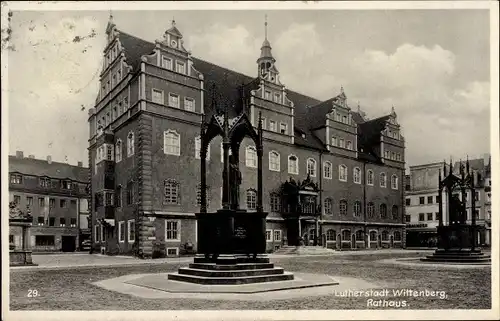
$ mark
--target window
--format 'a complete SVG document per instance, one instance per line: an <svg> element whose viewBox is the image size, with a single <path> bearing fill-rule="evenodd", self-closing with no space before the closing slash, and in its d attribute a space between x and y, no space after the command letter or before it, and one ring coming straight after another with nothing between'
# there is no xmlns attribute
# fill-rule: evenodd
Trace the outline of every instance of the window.
<svg viewBox="0 0 500 321"><path fill-rule="evenodd" d="M307 174L311 176L312 177L316 177L316 161L314 159L310 158L308 159L307 160Z"/></svg>
<svg viewBox="0 0 500 321"><path fill-rule="evenodd" d="M355 201L354 204L354 211L353 213L355 217L359 217L361 214L361 202L359 201Z"/></svg>
<svg viewBox="0 0 500 321"><path fill-rule="evenodd" d="M72 188L72 182L67 180L65 180L61 182L61 187L62 189L71 190Z"/></svg>
<svg viewBox="0 0 500 321"><path fill-rule="evenodd" d="M179 108L179 95L171 93L169 93L169 105L170 107Z"/></svg>
<svg viewBox="0 0 500 321"><path fill-rule="evenodd" d="M390 152L389 151L385 151L384 154L384 158L389 159L390 157Z"/></svg>
<svg viewBox="0 0 500 321"><path fill-rule="evenodd" d="M343 165L340 165L339 168L339 180L345 182L347 181L347 166Z"/></svg>
<svg viewBox="0 0 500 321"><path fill-rule="evenodd" d="M19 195L14 195L14 203L17 205L19 205L21 201L21 199Z"/></svg>
<svg viewBox="0 0 500 321"><path fill-rule="evenodd" d="M119 185L116 190L115 194L116 200L116 207L120 208L121 206L122 208L122 187L123 186Z"/></svg>
<svg viewBox="0 0 500 321"><path fill-rule="evenodd" d="M67 201L65 199L61 199L60 202L60 207L62 208L66 208L67 206Z"/></svg>
<svg viewBox="0 0 500 321"><path fill-rule="evenodd" d="M271 211L274 212L279 213L281 210L281 202L279 194L275 193L271 193L270 196L270 203Z"/></svg>
<svg viewBox="0 0 500 321"><path fill-rule="evenodd" d="M387 217L387 208L386 204L381 204L380 207L380 216L382 219L386 219Z"/></svg>
<svg viewBox="0 0 500 321"><path fill-rule="evenodd" d="M355 237L356 241L364 241L364 234L363 230L357 230L355 234Z"/></svg>
<svg viewBox="0 0 500 321"><path fill-rule="evenodd" d="M343 230L342 233L342 241L350 241L351 239L351 235L350 230Z"/></svg>
<svg viewBox="0 0 500 321"><path fill-rule="evenodd" d="M48 178L43 177L39 179L40 185L41 187L45 187L46 188L50 186L50 179Z"/></svg>
<svg viewBox="0 0 500 321"><path fill-rule="evenodd" d="M270 127L269 125L269 130L275 132L276 132L277 128L276 130L276 122L272 120L270 120L269 123Z"/></svg>
<svg viewBox="0 0 500 321"><path fill-rule="evenodd" d="M379 176L380 183L380 187L381 187L385 188L386 186L386 175L385 173L381 173Z"/></svg>
<svg viewBox="0 0 500 321"><path fill-rule="evenodd" d="M425 203L425 197L419 197L419 203L420 205L424 205Z"/></svg>
<svg viewBox="0 0 500 321"><path fill-rule="evenodd" d="M170 248L166 248L167 256L178 256L179 248L177 247L168 247Z"/></svg>
<svg viewBox="0 0 500 321"><path fill-rule="evenodd" d="M323 177L327 179L332 179L332 166L331 162L327 161L323 163Z"/></svg>
<svg viewBox="0 0 500 321"><path fill-rule="evenodd" d="M162 58L162 67L166 69L172 70L172 59L164 56Z"/></svg>
<svg viewBox="0 0 500 321"><path fill-rule="evenodd" d="M166 180L164 183L164 191L165 203L168 204L179 204L179 184L177 181L173 180Z"/></svg>
<svg viewBox="0 0 500 321"><path fill-rule="evenodd" d="M124 221L120 221L118 226L119 242L122 243L125 241L125 223Z"/></svg>
<svg viewBox="0 0 500 321"><path fill-rule="evenodd" d="M55 208L55 199L51 198L49 200L49 208Z"/></svg>
<svg viewBox="0 0 500 321"><path fill-rule="evenodd" d="M250 210L255 210L256 208L256 197L257 199L256 191L254 190L247 190L247 209Z"/></svg>
<svg viewBox="0 0 500 321"><path fill-rule="evenodd" d="M120 162L122 159L122 141L119 139L118 139L115 145L115 160L116 162Z"/></svg>
<svg viewBox="0 0 500 321"><path fill-rule="evenodd" d="M38 201L38 206L41 208L45 207L45 199L43 198L39 198Z"/></svg>
<svg viewBox="0 0 500 321"><path fill-rule="evenodd" d="M423 213L419 213L419 221L425 221L425 214Z"/></svg>
<svg viewBox="0 0 500 321"><path fill-rule="evenodd" d="M247 167L256 168L257 166L257 152L255 147L253 146L247 146L245 153L246 159L246 165Z"/></svg>
<svg viewBox="0 0 500 321"><path fill-rule="evenodd" d="M405 215L405 221L406 223L410 223L411 221L411 215Z"/></svg>
<svg viewBox="0 0 500 321"><path fill-rule="evenodd" d="M352 150L353 149L352 146L352 141L347 141L347 147L346 145L347 149Z"/></svg>
<svg viewBox="0 0 500 321"><path fill-rule="evenodd" d="M433 219L433 213L427 213L427 219L428 221L432 221Z"/></svg>
<svg viewBox="0 0 500 321"><path fill-rule="evenodd" d="M341 215L347 215L347 201L345 200L341 200L339 204L339 211Z"/></svg>
<svg viewBox="0 0 500 321"><path fill-rule="evenodd" d="M479 201L480 200L479 193L478 191L475 191L475 201Z"/></svg>
<svg viewBox="0 0 500 321"><path fill-rule="evenodd" d="M373 218L375 213L375 208L374 203L370 202L367 205L367 215L369 218Z"/></svg>
<svg viewBox="0 0 500 321"><path fill-rule="evenodd" d="M25 199L27 199L27 206L29 207L33 206L33 197L29 196Z"/></svg>
<svg viewBox="0 0 500 321"><path fill-rule="evenodd" d="M10 179L11 184L21 184L22 182L22 176L17 174L11 174Z"/></svg>
<svg viewBox="0 0 500 321"><path fill-rule="evenodd" d="M115 146L110 145L106 145L106 159L110 161L113 161L114 152L113 147Z"/></svg>
<svg viewBox="0 0 500 321"><path fill-rule="evenodd" d="M268 100L271 100L271 92L269 91L265 91L265 93L264 98Z"/></svg>
<svg viewBox="0 0 500 321"><path fill-rule="evenodd" d="M36 235L35 238L35 245L38 246L54 246L55 244L55 236L53 235Z"/></svg>
<svg viewBox="0 0 500 321"><path fill-rule="evenodd" d="M104 192L105 202L105 206L112 206L113 204L113 194L110 192Z"/></svg>
<svg viewBox="0 0 500 321"><path fill-rule="evenodd" d="M400 242L401 240L401 233L399 231L395 231L394 234L394 241Z"/></svg>
<svg viewBox="0 0 500 321"><path fill-rule="evenodd" d="M354 183L359 184L361 183L361 169L357 167L355 167L353 173L353 175Z"/></svg>
<svg viewBox="0 0 500 321"><path fill-rule="evenodd" d="M339 143L338 147L345 148L345 142L343 138L341 138L339 139Z"/></svg>
<svg viewBox="0 0 500 321"><path fill-rule="evenodd" d="M334 230L332 229L328 229L326 235L326 241L329 242L336 241L336 237L335 233L336 234Z"/></svg>
<svg viewBox="0 0 500 321"><path fill-rule="evenodd" d="M71 218L70 221L70 227L76 227L76 218Z"/></svg>
<svg viewBox="0 0 500 321"><path fill-rule="evenodd" d="M266 118L262 117L262 121L261 119L262 123L262 128L265 129L267 128L267 122Z"/></svg>
<svg viewBox="0 0 500 321"><path fill-rule="evenodd" d="M49 226L55 226L55 217L49 217Z"/></svg>
<svg viewBox="0 0 500 321"><path fill-rule="evenodd" d="M201 136L200 138L199 136L195 138L195 158L197 159L201 159ZM208 145L207 150L206 156L206 160L209 160L210 158L210 145Z"/></svg>
<svg viewBox="0 0 500 321"><path fill-rule="evenodd" d="M180 133L179 135L176 131L168 130L164 132L164 153L168 155L180 156Z"/></svg>
<svg viewBox="0 0 500 321"><path fill-rule="evenodd" d="M433 196L428 196L427 199L427 203L429 204L433 204Z"/></svg>
<svg viewBox="0 0 500 321"><path fill-rule="evenodd" d="M185 67L185 63L183 62L176 61L176 72L183 74L187 73L186 72Z"/></svg>
<svg viewBox="0 0 500 321"><path fill-rule="evenodd" d="M298 169L298 160L296 156L294 155L290 155L288 158L288 173L298 175L299 170Z"/></svg>
<svg viewBox="0 0 500 321"><path fill-rule="evenodd" d="M274 151L270 151L272 152L269 152L269 170L274 171L280 171L280 154Z"/></svg>
<svg viewBox="0 0 500 321"><path fill-rule="evenodd" d="M194 112L195 110L195 100L191 98L186 97L184 100L184 109L188 111Z"/></svg>
<svg viewBox="0 0 500 321"><path fill-rule="evenodd" d="M281 95L279 93L275 93L274 96L274 101L277 103L281 103Z"/></svg>
<svg viewBox="0 0 500 321"><path fill-rule="evenodd" d="M272 240L272 230L266 230L266 242L271 242Z"/></svg>
<svg viewBox="0 0 500 321"><path fill-rule="evenodd" d="M367 185L373 186L374 182L373 183L374 179L374 175L372 170L368 170L367 173Z"/></svg>
<svg viewBox="0 0 500 321"><path fill-rule="evenodd" d="M389 239L389 234L388 232L384 230L383 232L382 230L381 237L382 241L388 241Z"/></svg>
<svg viewBox="0 0 500 321"><path fill-rule="evenodd" d="M324 202L324 213L327 214L332 214L333 212L333 202L331 198L326 198Z"/></svg>
<svg viewBox="0 0 500 321"><path fill-rule="evenodd" d="M410 206L411 204L411 199L410 198L406 198L406 206Z"/></svg>
<svg viewBox="0 0 500 321"><path fill-rule="evenodd" d="M392 175L391 180L391 188L397 190L398 188L398 177L396 175Z"/></svg>
<svg viewBox="0 0 500 321"><path fill-rule="evenodd" d="M393 205L392 208L392 217L395 221L396 220L399 218L399 212L398 207L397 205Z"/></svg>
<svg viewBox="0 0 500 321"><path fill-rule="evenodd" d="M338 145L337 138L338 137L333 136L331 141L331 145L336 146Z"/></svg>
<svg viewBox="0 0 500 321"><path fill-rule="evenodd" d="M134 133L130 131L127 137L127 157L134 155Z"/></svg>
<svg viewBox="0 0 500 321"><path fill-rule="evenodd" d="M38 216L38 218L37 222L39 226L43 226L45 222L45 220L43 216Z"/></svg>
<svg viewBox="0 0 500 321"><path fill-rule="evenodd" d="M164 92L161 90L156 89L152 89L152 101L155 103L164 105Z"/></svg>
<svg viewBox="0 0 500 321"><path fill-rule="evenodd" d="M286 136L287 132L287 124L283 123L280 123L280 132L281 134L285 134Z"/></svg>
<svg viewBox="0 0 500 321"><path fill-rule="evenodd" d="M475 215L475 219L479 219L479 210L477 209L476 208L474 213Z"/></svg>
<svg viewBox="0 0 500 321"><path fill-rule="evenodd" d="M279 242L281 241L281 230L274 230L274 241Z"/></svg>
<svg viewBox="0 0 500 321"><path fill-rule="evenodd" d="M181 222L177 220L166 220L165 225L165 239L168 240L180 240L180 224Z"/></svg>
<svg viewBox="0 0 500 321"><path fill-rule="evenodd" d="M129 182L127 185L127 205L131 205L134 204L134 193L135 185L133 182Z"/></svg>
<svg viewBox="0 0 500 321"><path fill-rule="evenodd" d="M61 217L60 220L60 226L65 227L66 223L66 222L65 218Z"/></svg>

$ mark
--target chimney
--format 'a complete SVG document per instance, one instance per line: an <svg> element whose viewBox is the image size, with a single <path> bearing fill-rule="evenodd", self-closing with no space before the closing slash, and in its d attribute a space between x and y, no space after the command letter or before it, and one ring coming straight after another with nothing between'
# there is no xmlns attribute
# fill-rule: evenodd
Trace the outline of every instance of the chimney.
<svg viewBox="0 0 500 321"><path fill-rule="evenodd" d="M78 167L83 167L83 164L80 160L78 163Z"/></svg>
<svg viewBox="0 0 500 321"><path fill-rule="evenodd" d="M35 159L35 156L33 155L29 155L30 160L31 159Z"/></svg>
<svg viewBox="0 0 500 321"><path fill-rule="evenodd" d="M490 160L490 154L486 153L483 154L484 165L487 166L489 164Z"/></svg>
<svg viewBox="0 0 500 321"><path fill-rule="evenodd" d="M23 151L16 151L16 157L19 158L23 158Z"/></svg>
<svg viewBox="0 0 500 321"><path fill-rule="evenodd" d="M48 156L47 157L47 161L50 165L52 163L52 159L50 155Z"/></svg>

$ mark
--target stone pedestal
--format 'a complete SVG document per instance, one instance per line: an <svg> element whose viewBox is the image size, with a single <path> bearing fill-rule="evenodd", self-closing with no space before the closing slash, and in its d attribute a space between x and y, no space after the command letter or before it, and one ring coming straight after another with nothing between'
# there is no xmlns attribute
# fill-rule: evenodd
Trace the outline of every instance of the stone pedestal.
<svg viewBox="0 0 500 321"><path fill-rule="evenodd" d="M21 234L21 244L10 249L9 254L9 260L10 266L35 265L32 261L32 253L30 241L31 235L30 231L32 223L32 218L9 218L9 228L15 236Z"/></svg>

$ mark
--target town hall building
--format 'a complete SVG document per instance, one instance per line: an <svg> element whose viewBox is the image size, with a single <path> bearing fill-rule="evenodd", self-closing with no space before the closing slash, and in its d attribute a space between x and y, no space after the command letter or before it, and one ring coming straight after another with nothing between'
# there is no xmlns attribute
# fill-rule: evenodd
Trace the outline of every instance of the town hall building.
<svg viewBox="0 0 500 321"><path fill-rule="evenodd" d="M319 245L339 249L405 247L404 197L405 144L395 110L378 118L368 119L359 107L353 110L342 87L336 96L323 101L294 92L281 83L279 69L266 34L260 54L256 53L255 75L248 76L196 58L184 47L182 34L173 20L171 27L154 43L143 40L118 29L111 17L106 30L107 38L99 91L94 108L89 111L89 159L92 207L92 246L94 251L110 254L126 254L144 257L174 256L196 252L198 238L195 215L200 209L200 128L203 120L227 110L231 119L245 112L255 128L261 120L263 129L264 166L263 199L264 211L268 212L266 232L267 250L273 251L285 245ZM241 207L249 211L257 210L257 152L252 140L246 137L240 146L240 169L242 177L240 196ZM210 213L220 209L222 204L222 144L220 136L211 141L206 160L207 206Z"/></svg>

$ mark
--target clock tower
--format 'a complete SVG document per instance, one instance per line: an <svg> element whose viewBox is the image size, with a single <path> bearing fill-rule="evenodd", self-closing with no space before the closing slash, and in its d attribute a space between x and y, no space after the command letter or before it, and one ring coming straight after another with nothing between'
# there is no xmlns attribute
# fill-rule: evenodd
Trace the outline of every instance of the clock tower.
<svg viewBox="0 0 500 321"><path fill-rule="evenodd" d="M263 79L276 84L280 84L279 79L279 72L275 65L276 60L274 58L271 52L272 48L267 38L267 17L266 15L265 28L265 39L261 47L261 52L260 56L257 61L258 69L258 74L260 79Z"/></svg>

